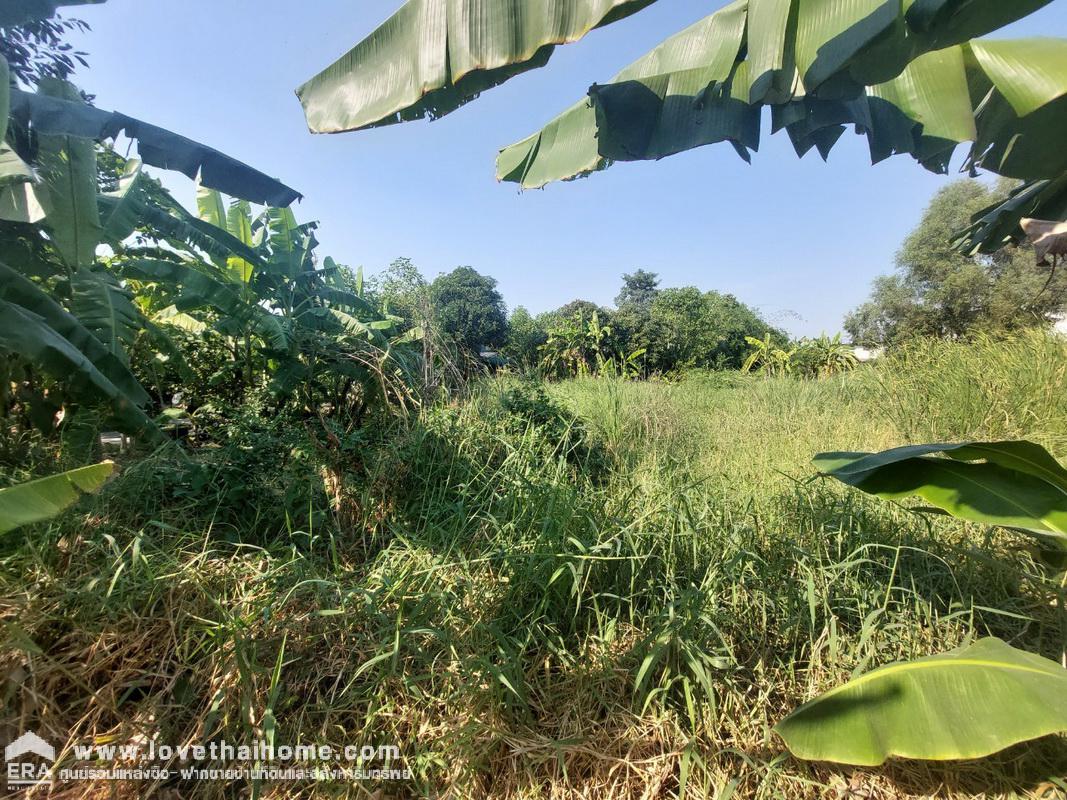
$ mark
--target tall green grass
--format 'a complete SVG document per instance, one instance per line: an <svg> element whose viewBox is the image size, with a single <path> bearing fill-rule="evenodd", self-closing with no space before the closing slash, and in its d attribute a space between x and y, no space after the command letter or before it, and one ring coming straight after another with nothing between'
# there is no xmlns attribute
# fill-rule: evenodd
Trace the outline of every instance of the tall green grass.
<svg viewBox="0 0 1067 800"><path fill-rule="evenodd" d="M1067 351L1059 340L1033 336L1009 341L916 347L875 367L823 382L696 374L674 384L587 380L552 385L543 399L509 378L486 382L464 403L437 407L360 457L364 470L350 482L350 509L343 519L308 512L299 522L263 518L264 537L250 496L245 514L219 514L219 498L172 496L163 491L174 464L162 453L131 468L78 516L6 538L0 557L0 612L4 625L5 717L62 741L153 736L177 744L208 739L249 740L274 725L279 743L397 744L415 778L402 785L122 786L128 797L166 789L183 796L228 797L255 790L263 796L519 798L761 798L847 796L1037 797L1047 781L1067 775L1067 742L1056 736L981 762L941 765L903 762L864 772L794 761L769 730L790 709L861 670L950 648L988 633L1049 656L1059 652L1056 614L1027 578L1037 568L1011 535L915 514L813 477L809 459L818 450L879 448L916 440L1030 436L1063 452L1067 431L1062 399ZM292 468L256 475L256 484L321 480L317 470ZM926 384L939 374L954 390ZM85 797L113 788L83 786Z"/></svg>
<svg viewBox="0 0 1067 800"><path fill-rule="evenodd" d="M1012 338L1000 340L983 336L974 341L953 343L920 340L900 350L876 371L877 409L892 421L906 441L928 441L944 438L955 440L1033 438L1063 457L1067 456L1067 360L1064 356L1067 340L1060 336L1033 331Z"/></svg>

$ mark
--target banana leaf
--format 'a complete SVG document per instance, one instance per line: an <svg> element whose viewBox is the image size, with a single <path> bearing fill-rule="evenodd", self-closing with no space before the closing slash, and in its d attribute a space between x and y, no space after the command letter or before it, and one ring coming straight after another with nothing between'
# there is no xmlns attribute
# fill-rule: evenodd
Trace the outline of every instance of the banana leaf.
<svg viewBox="0 0 1067 800"><path fill-rule="evenodd" d="M923 4L921 13L884 0L737 0L665 41L607 83L590 87L589 94L535 134L500 151L496 177L533 189L550 181L584 176L619 161L656 159L705 144L728 141L746 161L759 146L759 115L765 105L771 106L775 131L786 129L800 155L816 147L824 159L849 124L868 137L874 162L897 153L911 154L931 171L945 172L952 150L961 142L974 141L969 165L1028 180L1058 174L1067 157L1052 134L1067 124L1067 42L1059 40L965 41L964 34L987 33L1046 4L1040 1L1006 4L994 1Z"/></svg>
<svg viewBox="0 0 1067 800"><path fill-rule="evenodd" d="M815 457L814 463L819 472L872 495L888 499L918 496L945 513L963 520L1006 527L1032 534L1043 543L1067 551L1067 471L1043 448L1026 440L984 443L936 444L901 447L879 453L824 453Z"/></svg>
<svg viewBox="0 0 1067 800"><path fill-rule="evenodd" d="M109 403L118 425L127 432L144 435L153 440L161 439L161 433L151 420L91 362L87 356L48 324L43 317L6 300L0 300L0 349L16 353L30 361L41 371L81 392L94 395Z"/></svg>
<svg viewBox="0 0 1067 800"><path fill-rule="evenodd" d="M114 464L108 460L98 464L82 467L47 477L0 489L0 534L21 526L54 518L72 505L84 494L95 492L101 488L114 471Z"/></svg>
<svg viewBox="0 0 1067 800"><path fill-rule="evenodd" d="M45 219L46 213L40 201L33 184L29 182L22 182L0 187L0 220L4 220L25 223L36 223Z"/></svg>
<svg viewBox="0 0 1067 800"><path fill-rule="evenodd" d="M1007 198L976 213L969 227L955 235L952 243L955 248L968 255L995 252L1008 244L1017 244L1026 238L1020 222L1025 218L1056 220L1067 219L1067 170L1052 179L1029 182L1016 187Z"/></svg>
<svg viewBox="0 0 1067 800"><path fill-rule="evenodd" d="M9 125L10 105L10 92L11 88L10 79L10 71L8 63L4 57L0 54L0 143L4 143Z"/></svg>
<svg viewBox="0 0 1067 800"><path fill-rule="evenodd" d="M989 755L1017 743L1067 730L1067 670L1045 658L1018 650L995 638L986 638L962 649L913 661L889 665L861 676L801 706L773 728L798 758L876 767L892 757L934 760L974 759Z"/></svg>
<svg viewBox="0 0 1067 800"><path fill-rule="evenodd" d="M10 109L10 73L7 61L0 54L0 219L15 221L34 221L26 207L27 188L21 185L35 180L32 170L6 142L6 138Z"/></svg>
<svg viewBox="0 0 1067 800"><path fill-rule="evenodd" d="M132 293L119 285L118 281L108 272L86 268L75 270L70 279L71 295L69 305L70 312L92 333L102 342L113 355L124 363L128 363L127 349L132 346L138 335L144 329L146 321L134 302Z"/></svg>
<svg viewBox="0 0 1067 800"><path fill-rule="evenodd" d="M526 3L511 0L408 0L395 14L359 44L296 90L312 133L331 133L359 129L426 117L439 118L478 96L481 92L548 62L555 45L577 41L591 30L630 15L650 4L654 0L542 0Z"/></svg>
<svg viewBox="0 0 1067 800"><path fill-rule="evenodd" d="M159 283L172 301L177 312L187 312L202 309L210 309L223 316L234 329L249 327L262 337L271 348L281 351L289 347L289 338L281 319L254 300L246 301L237 287L220 275L213 275L201 267L192 264L169 260L138 258L118 260L114 266L122 276L129 279Z"/></svg>
<svg viewBox="0 0 1067 800"><path fill-rule="evenodd" d="M113 401L120 395L132 406L145 406L150 398L124 363L80 322L37 285L6 265L0 262L0 299L20 308L42 321L58 336L65 340L84 357L95 370L99 371L109 385L117 391L110 395L106 386L103 392Z"/></svg>
<svg viewBox="0 0 1067 800"><path fill-rule="evenodd" d="M38 140L37 163L41 181L37 194L46 213L46 224L54 244L64 262L71 268L88 267L95 263L96 249L102 235L97 204L97 163L94 143L90 139L59 133L46 133L41 130ZM66 103L73 107L88 109L75 87L69 82L45 78L39 84L40 96Z"/></svg>
<svg viewBox="0 0 1067 800"><path fill-rule="evenodd" d="M220 192L204 185L198 181L196 197L198 215L201 220L218 228L227 230L227 213L224 201Z"/></svg>
<svg viewBox="0 0 1067 800"><path fill-rule="evenodd" d="M5 143L0 143L0 189L11 185L35 181L34 174L28 165Z"/></svg>
<svg viewBox="0 0 1067 800"><path fill-rule="evenodd" d="M175 170L227 194L254 202L279 207L287 206L301 196L298 192L257 170L216 150L164 129L117 112L110 112L66 99L13 89L10 109L12 117L20 123L33 128L40 134L83 138L99 141L116 137L121 133L138 142L138 151L143 162L148 165Z"/></svg>
<svg viewBox="0 0 1067 800"><path fill-rule="evenodd" d="M235 255L256 264L262 263L259 254L252 248L230 234L226 229L204 221L190 214L161 187L157 181L144 174L139 161L130 159L115 191L101 194L97 199L105 238L115 244L120 244L139 227L148 227L154 235L180 245L198 249L209 255L224 259Z"/></svg>

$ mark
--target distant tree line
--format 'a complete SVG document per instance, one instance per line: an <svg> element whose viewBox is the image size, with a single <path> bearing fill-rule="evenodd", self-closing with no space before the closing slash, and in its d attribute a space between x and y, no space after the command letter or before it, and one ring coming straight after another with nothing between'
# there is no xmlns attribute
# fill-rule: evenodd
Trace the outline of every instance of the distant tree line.
<svg viewBox="0 0 1067 800"><path fill-rule="evenodd" d="M851 348L838 337L795 341L733 295L692 287L661 287L658 274L642 269L622 275L622 285L611 308L581 298L535 316L520 304L509 314L495 279L463 265L428 282L409 258L399 258L369 282L369 292L407 327L433 328L461 353L484 361L488 350L517 370L558 377L594 373L606 368L633 376L668 374L693 368L747 370L817 376L850 368ZM1046 325L1067 311L1067 275L1037 265L1031 247L1008 246L991 256L964 256L952 247L952 234L965 228L974 214L1006 195L1010 185L991 186L966 178L949 184L937 193L896 256L896 273L876 278L870 299L848 315L844 325L853 345L890 347L916 337L956 338Z"/></svg>
<svg viewBox="0 0 1067 800"><path fill-rule="evenodd" d="M401 257L369 282L369 291L383 303L388 312L403 319L409 328L431 322L467 353L498 352L514 369L573 373L611 360L617 367L641 374L666 373L693 368L740 369L751 351L750 338L768 339L784 347L790 338L732 295L690 287L661 288L657 274L641 269L625 275L613 309L579 298L554 310L534 315L520 304L509 316L495 280L465 265L428 282L409 259Z"/></svg>

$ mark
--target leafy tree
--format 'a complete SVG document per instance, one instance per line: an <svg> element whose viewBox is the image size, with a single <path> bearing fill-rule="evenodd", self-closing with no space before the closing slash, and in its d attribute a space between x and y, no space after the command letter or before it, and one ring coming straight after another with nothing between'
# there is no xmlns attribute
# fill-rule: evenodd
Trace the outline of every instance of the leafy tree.
<svg viewBox="0 0 1067 800"><path fill-rule="evenodd" d="M763 335L770 327L757 313L731 295L711 291L702 293L697 287L666 288L657 294L650 308L648 328L657 334L646 342L628 341L627 347L643 346L648 350L647 362L651 368L662 371L694 367L737 369L741 367L747 351L746 337ZM777 341L785 342L788 338L780 331L770 331Z"/></svg>
<svg viewBox="0 0 1067 800"><path fill-rule="evenodd" d="M369 282L372 293L386 306L389 313L403 319L405 329L414 327L424 315L429 301L429 284L410 258L400 257L391 262L389 266Z"/></svg>
<svg viewBox="0 0 1067 800"><path fill-rule="evenodd" d="M87 66L86 53L74 49L64 38L72 31L88 32L89 26L79 19L67 19L57 16L52 18L26 20L19 24L0 27L0 54L8 63L12 77L24 86L36 86L42 78L68 79L76 69L76 65Z"/></svg>
<svg viewBox="0 0 1067 800"><path fill-rule="evenodd" d="M615 300L616 305L619 310L629 307L647 310L651 305L658 291L659 280L657 274L639 268L636 272L623 274L623 286Z"/></svg>
<svg viewBox="0 0 1067 800"><path fill-rule="evenodd" d="M1067 307L1067 279L1035 264L1033 253L1029 248L1009 246L989 256L965 256L950 245L951 233L965 226L972 215L991 203L999 192L977 181L964 179L951 183L936 194L915 230L906 239L896 257L897 274L876 279L870 300L849 315L844 326L855 342L870 345L889 345L913 336L957 338L979 331L995 332L1048 324L1050 317Z"/></svg>
<svg viewBox="0 0 1067 800"><path fill-rule="evenodd" d="M579 317L583 324L589 321L594 313L598 315L602 324L612 324L614 312L591 301L581 299L577 299L569 302L555 310L539 316L544 324L548 327L572 320Z"/></svg>
<svg viewBox="0 0 1067 800"><path fill-rule="evenodd" d="M623 275L623 285L615 301L618 308L613 317L615 333L621 349L629 353L643 348L647 352L652 342L660 340L663 334L661 326L653 321L651 314L652 305L659 292L659 280L656 274L640 269L635 272Z"/></svg>
<svg viewBox="0 0 1067 800"><path fill-rule="evenodd" d="M504 344L507 334L507 321L506 308L495 279L482 275L469 266L462 266L435 279L429 289L437 323L456 343L470 353L476 353L483 347L498 348Z"/></svg>
<svg viewBox="0 0 1067 800"><path fill-rule="evenodd" d="M540 360L539 349L547 340L549 332L522 306L518 306L512 313L508 321L507 339L502 352L512 365L524 371L534 368Z"/></svg>

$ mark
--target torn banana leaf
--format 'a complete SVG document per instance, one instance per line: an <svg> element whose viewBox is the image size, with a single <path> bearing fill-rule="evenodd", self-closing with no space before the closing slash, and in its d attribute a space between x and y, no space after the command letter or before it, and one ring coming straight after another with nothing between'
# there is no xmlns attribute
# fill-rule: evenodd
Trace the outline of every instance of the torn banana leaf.
<svg viewBox="0 0 1067 800"><path fill-rule="evenodd" d="M165 129L117 112L108 112L79 102L14 89L11 94L11 114L13 119L36 130L40 134L78 137L97 141L116 137L121 133L137 141L141 160L148 165L181 172L193 180L198 177L204 185L219 189L227 194L261 204L282 207L290 204L301 196L298 192L257 170L216 150Z"/></svg>
<svg viewBox="0 0 1067 800"><path fill-rule="evenodd" d="M482 92L526 71L545 65L556 45L577 41L591 30L630 15L650 4L654 0L539 0L530 3L513 0L408 0L392 17L343 56L296 90L312 133L335 133L426 117L439 118L478 96Z"/></svg>
<svg viewBox="0 0 1067 800"><path fill-rule="evenodd" d="M500 151L497 179L517 182L526 188L589 174L617 161L655 159L708 143L729 142L746 160L759 144L759 114L770 105L775 131L786 129L799 155L816 148L825 159L848 125L868 137L874 162L898 153L909 153L930 170L943 172L956 145L974 141L970 164L1022 179L1057 175L1067 156L1053 133L1067 125L1067 43L1061 40L965 41L965 35L986 33L1035 10L1045 3L946 2L901 4L879 0L738 0L667 40L606 84L593 86L587 96L533 135Z"/></svg>

